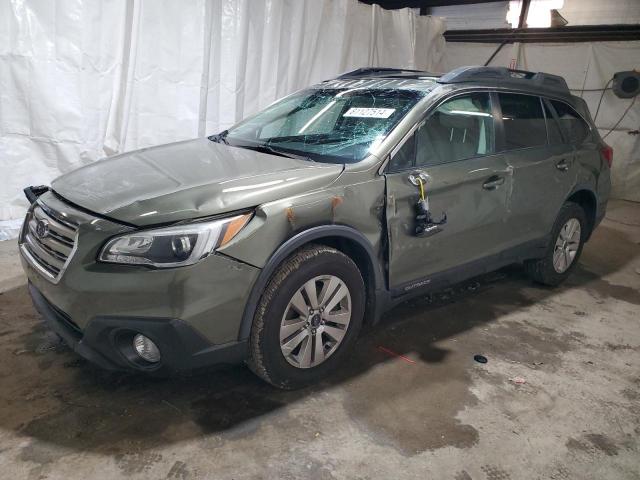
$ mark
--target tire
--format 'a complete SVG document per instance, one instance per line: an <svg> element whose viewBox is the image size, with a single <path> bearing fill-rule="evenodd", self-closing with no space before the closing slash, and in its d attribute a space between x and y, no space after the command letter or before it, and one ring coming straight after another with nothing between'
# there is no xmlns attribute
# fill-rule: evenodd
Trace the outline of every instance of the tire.
<svg viewBox="0 0 640 480"><path fill-rule="evenodd" d="M249 368L262 379L276 387L284 389L296 389L316 382L335 371L337 366L352 349L362 325L365 303L365 288L361 273L356 265L349 257L337 250L326 246L312 244L302 248L285 260L270 280L257 307L251 331L248 364ZM314 310L306 315L300 314L301 309L298 295L302 295L306 307L313 304L307 292L316 289L318 309L324 296L327 313ZM347 326L331 321L339 318L340 322L349 321ZM289 351L301 337L305 337L297 347ZM338 305L329 305L340 296ZM334 295L326 295L325 290L333 290ZM340 340L335 339L343 334ZM347 289L346 295L343 286Z"/></svg>
<svg viewBox="0 0 640 480"><path fill-rule="evenodd" d="M536 282L550 286L556 286L563 282L569 275L576 265L582 252L585 240L588 234L588 224L584 210L580 205L572 202L566 202L561 208L554 224L551 234L551 239L543 257L539 259L529 260L524 263L525 269L530 277ZM559 270L554 265L554 255L557 251L556 247L558 242L563 242L559 237L561 233L565 236L570 230L564 230L566 225L576 225L573 223L569 224L572 220L577 221L580 227L580 231L574 241L578 241L577 248L567 267ZM560 254L565 260L567 258ZM572 243L568 241L568 245Z"/></svg>

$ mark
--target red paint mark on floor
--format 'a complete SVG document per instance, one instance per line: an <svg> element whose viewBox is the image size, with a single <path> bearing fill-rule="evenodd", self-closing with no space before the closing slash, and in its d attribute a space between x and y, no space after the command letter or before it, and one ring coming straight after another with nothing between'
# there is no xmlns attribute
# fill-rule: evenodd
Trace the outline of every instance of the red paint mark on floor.
<svg viewBox="0 0 640 480"><path fill-rule="evenodd" d="M399 354L387 348L382 346L378 346L377 349L391 356L397 357L398 358L406 362L412 364L417 363L413 360L405 356Z"/></svg>

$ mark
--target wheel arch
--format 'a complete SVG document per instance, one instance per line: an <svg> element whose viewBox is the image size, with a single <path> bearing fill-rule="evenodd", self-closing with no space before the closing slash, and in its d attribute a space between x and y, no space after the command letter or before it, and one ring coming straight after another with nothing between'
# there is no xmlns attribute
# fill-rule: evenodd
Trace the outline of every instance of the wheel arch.
<svg viewBox="0 0 640 480"><path fill-rule="evenodd" d="M584 187L577 187L569 196L566 201L575 203L581 206L585 212L587 219L589 228L586 240L588 240L595 227L597 208L597 198L595 193L591 188L582 186Z"/></svg>
<svg viewBox="0 0 640 480"><path fill-rule="evenodd" d="M282 262L295 251L308 244L314 243L329 246L338 250L350 257L359 268L365 283L366 293L365 324L369 318L374 322L378 317L381 310L380 302L383 296L378 293L385 290L382 270L373 247L367 238L360 232L349 226L332 224L312 227L296 234L283 243L271 256L257 278L253 286L244 310L238 334L238 340L243 341L249 337L255 313L262 294L273 275Z"/></svg>

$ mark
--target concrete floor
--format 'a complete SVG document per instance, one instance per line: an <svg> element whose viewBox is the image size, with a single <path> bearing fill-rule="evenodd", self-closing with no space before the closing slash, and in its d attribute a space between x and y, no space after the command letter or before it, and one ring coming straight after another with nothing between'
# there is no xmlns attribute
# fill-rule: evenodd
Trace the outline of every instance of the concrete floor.
<svg viewBox="0 0 640 480"><path fill-rule="evenodd" d="M260 382L243 367L227 368L195 376L161 380L102 372L74 356L42 326L28 298L22 276L16 268L15 242L0 243L0 398L0 477L10 479L124 478L183 479L307 478L330 479L426 478L459 480L548 479L640 479L640 204L614 202L607 217L585 249L579 267L563 288L549 289L531 284L515 266L402 306L388 314L384 324L366 333L349 365L328 382L302 391L281 393ZM479 352L487 356L488 364L475 363L472 357Z"/></svg>

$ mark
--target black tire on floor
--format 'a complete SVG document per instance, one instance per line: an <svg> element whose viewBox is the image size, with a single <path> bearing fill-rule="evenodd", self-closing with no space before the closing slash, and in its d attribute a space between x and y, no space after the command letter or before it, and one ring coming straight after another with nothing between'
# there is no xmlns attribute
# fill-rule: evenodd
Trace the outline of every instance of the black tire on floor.
<svg viewBox="0 0 640 480"><path fill-rule="evenodd" d="M525 269L530 277L535 281L542 284L550 286L556 286L563 282L570 274L577 264L583 248L585 240L588 234L588 224L584 210L580 205L572 202L566 202L560 210L557 217L552 230L548 247L543 257L539 259L529 260L524 263ZM570 266L563 273L558 273L553 266L553 258L556 242L561 229L572 217L579 221L581 230L580 241L576 254Z"/></svg>
<svg viewBox="0 0 640 480"><path fill-rule="evenodd" d="M335 249L321 245L312 244L302 248L286 259L273 276L263 294L255 312L250 338L250 350L247 364L254 373L276 387L286 389L296 389L314 383L336 370L337 366L351 350L357 338L362 325L365 303L365 286L360 272L356 264L346 255ZM283 316L291 298L308 280L321 275L333 275L342 280L349 290L351 298L351 318L345 335L333 354L317 366L303 369L291 365L285 358L280 346L280 328Z"/></svg>

